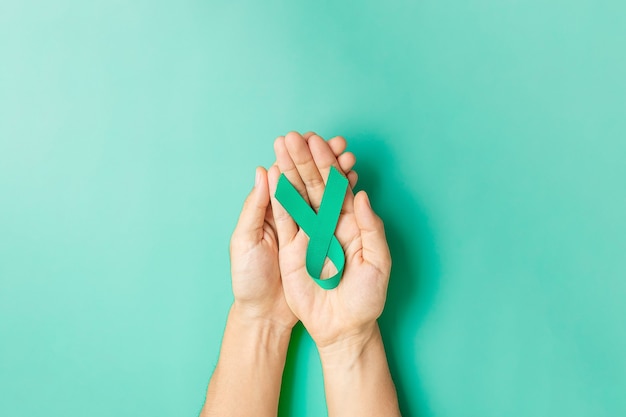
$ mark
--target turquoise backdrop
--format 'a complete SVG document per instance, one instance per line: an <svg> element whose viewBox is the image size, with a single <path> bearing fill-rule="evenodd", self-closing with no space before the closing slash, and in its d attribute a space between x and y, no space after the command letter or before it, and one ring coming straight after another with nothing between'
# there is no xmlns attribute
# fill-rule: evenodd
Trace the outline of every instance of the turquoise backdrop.
<svg viewBox="0 0 626 417"><path fill-rule="evenodd" d="M228 307L231 302L228 242L244 197L253 186L255 166L273 163L272 139L291 130L315 130L324 136L344 135L358 159L359 187L370 190L373 204L386 222L394 264L386 310L380 322L405 417L625 416L626 408L626 3L620 0L289 1L3 0L0 4L0 416L196 416L217 356ZM326 414L319 358L309 336L298 326L292 339L281 399L281 416L321 416Z"/></svg>

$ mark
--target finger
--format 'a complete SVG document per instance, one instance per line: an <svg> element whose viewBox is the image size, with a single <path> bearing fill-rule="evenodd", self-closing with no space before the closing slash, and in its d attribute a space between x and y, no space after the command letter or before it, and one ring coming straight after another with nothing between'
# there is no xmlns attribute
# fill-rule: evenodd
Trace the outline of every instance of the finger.
<svg viewBox="0 0 626 417"><path fill-rule="evenodd" d="M268 208L266 211L265 219L264 219L266 224L270 226L270 227L273 231L275 236L277 236L276 229L271 201L271 194L270 196L270 204L268 204Z"/></svg>
<svg viewBox="0 0 626 417"><path fill-rule="evenodd" d="M309 131L305 133L301 136L307 141L311 136L316 135L316 133L312 131Z"/></svg>
<svg viewBox="0 0 626 417"><path fill-rule="evenodd" d="M309 140L309 148L318 169L325 181L327 181L331 167L334 167L341 173L345 172L341 168L335 156L327 143L321 138L317 136L312 136ZM353 194L350 188L346 192L346 196L342 210L345 213L353 213Z"/></svg>
<svg viewBox="0 0 626 417"><path fill-rule="evenodd" d="M279 168L276 166L272 166L268 173L268 178L269 192L274 220L274 225L278 236L279 246L280 247L290 243L298 231L298 227L289 214L275 197L276 189L280 174Z"/></svg>
<svg viewBox="0 0 626 417"><path fill-rule="evenodd" d="M304 184L296 166L291 157L285 143L285 137L281 136L274 141L274 148L277 160L277 164L280 172L284 173L288 180L292 184L307 203L309 203L309 200L305 184Z"/></svg>
<svg viewBox="0 0 626 417"><path fill-rule="evenodd" d="M328 140L327 142L334 154L339 159L339 163L343 171L347 174L353 167L356 161L356 159L352 153L350 157L339 158L345 150L347 145L346 141L342 136L337 136ZM318 136L314 131L308 131L302 135L307 141L310 137L315 135ZM277 160L271 165L278 165ZM344 161L345 158L348 161Z"/></svg>
<svg viewBox="0 0 626 417"><path fill-rule="evenodd" d="M246 199L243 206L234 234L244 238L248 238L255 243L260 241L263 237L263 228L270 199L269 193L267 173L263 167L257 167L255 181L255 186Z"/></svg>
<svg viewBox="0 0 626 417"><path fill-rule="evenodd" d="M352 189L356 186L358 179L358 175L356 171L350 171L349 173L348 171L347 177L349 181L350 188Z"/></svg>
<svg viewBox="0 0 626 417"><path fill-rule="evenodd" d="M347 144L345 139L340 136L336 136L327 141L327 143L339 161L339 165L346 175L354 166L356 162L356 158L353 153L349 152L344 152L346 148ZM304 139L308 142L309 138L313 136L321 136L312 131L309 131L302 135Z"/></svg>
<svg viewBox="0 0 626 417"><path fill-rule="evenodd" d="M369 199L365 191L360 191L356 196L354 200L355 212L355 217L361 234L362 248L362 259L373 266L382 273L388 276L391 266L391 258L385 234L384 225L382 221L374 212L371 207Z"/></svg>
<svg viewBox="0 0 626 417"><path fill-rule="evenodd" d="M308 131L302 135L304 139L308 141L308 138L312 136L312 135L316 135L316 133L312 131ZM277 161L273 161L275 162L271 165L276 165L277 163Z"/></svg>
<svg viewBox="0 0 626 417"><path fill-rule="evenodd" d="M336 157L337 157L342 154L345 150L347 146L347 144L346 139L340 136L339 135L328 140L327 142Z"/></svg>
<svg viewBox="0 0 626 417"><path fill-rule="evenodd" d="M285 137L285 144L290 156L296 167L300 177L306 188L306 192L309 198L310 205L317 211L321 203L324 190L324 181L316 164L312 156L307 143L304 138L295 132L290 132ZM309 138L309 141L317 138L325 143L322 139L315 135Z"/></svg>
<svg viewBox="0 0 626 417"><path fill-rule="evenodd" d="M352 152L344 152L347 146L346 140L341 136L336 136L327 141L327 143L330 147L338 161L340 167L343 172L349 179L351 188L355 188L358 178L357 172L352 173L351 171L356 163L356 158Z"/></svg>
<svg viewBox="0 0 626 417"><path fill-rule="evenodd" d="M336 157L338 157L345 151L347 144L345 139L339 135L328 140L327 142L331 148ZM312 131L308 131L302 135L304 139L308 141L309 138L314 135L321 136ZM347 167L349 168L343 172L347 172L353 167ZM276 160L273 165L277 163Z"/></svg>
<svg viewBox="0 0 626 417"><path fill-rule="evenodd" d="M339 166L344 173L348 173L353 168L356 163L356 159L355 155L351 152L345 152L337 157L337 161Z"/></svg>

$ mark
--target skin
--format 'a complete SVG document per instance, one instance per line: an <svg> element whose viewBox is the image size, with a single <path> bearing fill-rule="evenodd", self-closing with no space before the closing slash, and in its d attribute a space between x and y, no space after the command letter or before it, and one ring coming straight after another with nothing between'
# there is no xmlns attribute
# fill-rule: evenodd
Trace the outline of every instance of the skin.
<svg viewBox="0 0 626 417"><path fill-rule="evenodd" d="M400 416L396 392L392 381L377 321L384 307L391 265L391 259L382 222L372 209L367 195L363 190L354 196L350 188L347 192L335 234L345 252L346 261L342 282L334 290L323 290L311 280L306 270L305 262L308 238L274 197L271 201L279 245L279 265L286 303L295 316L302 322L317 345L322 364L328 408L330 417L355 416ZM331 166L341 167L330 146L321 138L315 135L305 138L293 131L275 142L277 164L268 172L270 195L274 195L279 176L282 171L305 199L317 210L320 204ZM326 264L322 277L327 277L335 272L331 264Z"/></svg>
<svg viewBox="0 0 626 417"><path fill-rule="evenodd" d="M283 289L279 261L279 244L276 225L270 200L270 191L267 171L260 167L256 169L255 185L245 202L230 243L231 271L234 300L228 316L218 362L209 384L205 404L201 412L201 417L218 416L276 416L281 382L291 330L298 320L287 303ZM336 136L325 143L342 172L346 173L353 187L358 176L352 169L355 162L354 155L346 151L346 140ZM320 139L313 131L299 137L306 143L313 136ZM286 137L278 137L276 143L283 143ZM276 163L271 169L278 170Z"/></svg>

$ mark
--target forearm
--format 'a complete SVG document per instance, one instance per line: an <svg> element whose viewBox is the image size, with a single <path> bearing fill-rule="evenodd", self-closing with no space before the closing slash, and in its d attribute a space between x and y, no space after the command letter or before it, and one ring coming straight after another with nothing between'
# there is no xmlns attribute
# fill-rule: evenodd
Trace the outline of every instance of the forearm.
<svg viewBox="0 0 626 417"><path fill-rule="evenodd" d="M251 320L234 305L229 314L222 343L219 360L208 387L206 402L200 417L270 416L275 417L277 413L281 381L291 330L271 321Z"/></svg>
<svg viewBox="0 0 626 417"><path fill-rule="evenodd" d="M325 347L320 349L320 355L323 369L327 403L330 417L375 416L383 416L387 417L400 416L396 391L390 373L378 324L374 323L370 333L362 338L346 339L332 346Z"/></svg>

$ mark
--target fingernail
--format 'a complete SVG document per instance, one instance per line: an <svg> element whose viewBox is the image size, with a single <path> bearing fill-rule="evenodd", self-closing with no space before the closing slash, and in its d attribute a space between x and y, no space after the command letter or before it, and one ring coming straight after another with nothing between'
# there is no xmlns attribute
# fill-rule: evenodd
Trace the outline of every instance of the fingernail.
<svg viewBox="0 0 626 417"><path fill-rule="evenodd" d="M366 193L364 193L365 197L365 200L367 205L371 210L371 205L368 194Z"/></svg>
<svg viewBox="0 0 626 417"><path fill-rule="evenodd" d="M255 187L258 186L258 185L260 181L260 172L257 168L255 178Z"/></svg>

